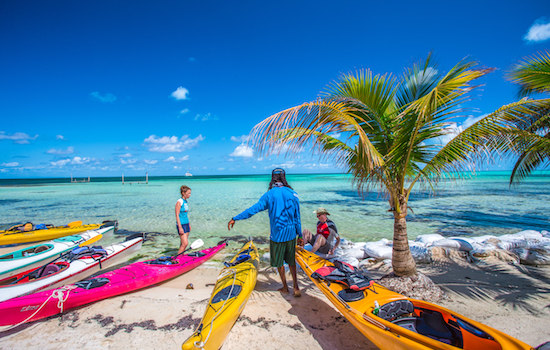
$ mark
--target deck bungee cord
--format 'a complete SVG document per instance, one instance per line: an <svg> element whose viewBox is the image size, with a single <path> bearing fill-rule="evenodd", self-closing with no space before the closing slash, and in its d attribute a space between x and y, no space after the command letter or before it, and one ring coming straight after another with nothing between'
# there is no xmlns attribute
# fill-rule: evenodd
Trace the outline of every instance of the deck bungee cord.
<svg viewBox="0 0 550 350"><path fill-rule="evenodd" d="M230 291L227 298L225 298L222 305L216 312L209 323L209 330L207 335L204 341L195 341L194 346L199 349L204 350L204 347L208 341L212 331L214 322L224 308L227 302L231 297L237 278L237 270L234 268L224 270L218 277L217 282L231 274L233 275L233 280ZM197 330L198 335L202 335L203 324L201 323Z"/></svg>
<svg viewBox="0 0 550 350"><path fill-rule="evenodd" d="M72 290L77 288L79 286L73 285L67 285L56 289L52 291L52 293L41 305L36 311L24 320L14 325L0 327L0 332L8 331L18 327L23 324L29 321L43 309L50 299L54 298L58 299L57 307L61 310L61 313L63 313L64 302L68 299L69 295ZM67 291L66 296L62 293Z"/></svg>

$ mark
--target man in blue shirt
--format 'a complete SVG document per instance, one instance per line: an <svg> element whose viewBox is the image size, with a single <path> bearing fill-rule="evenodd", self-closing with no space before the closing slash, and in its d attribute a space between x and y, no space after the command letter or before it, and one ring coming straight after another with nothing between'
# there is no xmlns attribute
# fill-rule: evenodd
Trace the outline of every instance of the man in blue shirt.
<svg viewBox="0 0 550 350"><path fill-rule="evenodd" d="M299 199L297 194L286 181L285 173L283 169L277 168L272 171L272 176L268 191L261 197L257 203L231 219L228 223L228 230L234 227L235 221L247 219L261 211L268 210L270 221L270 261L272 266L277 268L283 285L283 287L278 290L284 293L289 293L286 281L285 270L283 265L286 261L291 271L294 287L294 296L299 297L301 294L297 281L295 256L296 236L301 237L301 227Z"/></svg>

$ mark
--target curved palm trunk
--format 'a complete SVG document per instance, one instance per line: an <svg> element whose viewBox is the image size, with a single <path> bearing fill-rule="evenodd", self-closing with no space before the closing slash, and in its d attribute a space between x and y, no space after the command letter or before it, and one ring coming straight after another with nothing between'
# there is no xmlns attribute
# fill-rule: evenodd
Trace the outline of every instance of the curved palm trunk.
<svg viewBox="0 0 550 350"><path fill-rule="evenodd" d="M393 239L392 262L393 271L398 276L408 276L416 274L416 265L411 253L408 242L406 219L406 214L395 212L394 213L394 234ZM406 206L405 206L404 210L406 212Z"/></svg>

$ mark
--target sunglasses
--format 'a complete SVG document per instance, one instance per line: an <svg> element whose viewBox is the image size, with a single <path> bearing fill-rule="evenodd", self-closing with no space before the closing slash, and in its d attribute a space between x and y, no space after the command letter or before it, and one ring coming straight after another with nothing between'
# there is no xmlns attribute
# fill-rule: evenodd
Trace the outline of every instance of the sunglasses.
<svg viewBox="0 0 550 350"><path fill-rule="evenodd" d="M272 172L272 174L285 174L284 170L282 169L274 169Z"/></svg>

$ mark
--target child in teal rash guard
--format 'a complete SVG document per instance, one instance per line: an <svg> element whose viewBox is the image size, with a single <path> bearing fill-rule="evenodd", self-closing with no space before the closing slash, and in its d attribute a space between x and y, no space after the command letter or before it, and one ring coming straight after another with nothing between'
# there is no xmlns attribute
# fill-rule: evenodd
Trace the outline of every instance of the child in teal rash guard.
<svg viewBox="0 0 550 350"><path fill-rule="evenodd" d="M180 239L180 246L177 254L180 254L184 252L188 244L189 233L191 229L188 214L189 207L187 201L191 195L191 189L187 186L184 185L180 187L181 198L177 202L175 208L176 221L177 231L179 235Z"/></svg>
<svg viewBox="0 0 550 350"><path fill-rule="evenodd" d="M271 266L277 267L283 286L278 290L284 293L289 293L286 281L285 270L283 265L286 260L291 272L294 285L294 296L299 297L301 294L297 281L295 256L296 236L301 237L301 225L299 199L297 193L287 184L285 173L283 169L277 168L272 171L272 178L269 186L269 190L261 197L257 203L231 219L228 223L228 231L234 226L235 221L247 219L252 216L261 211L268 210L270 222L270 256Z"/></svg>

